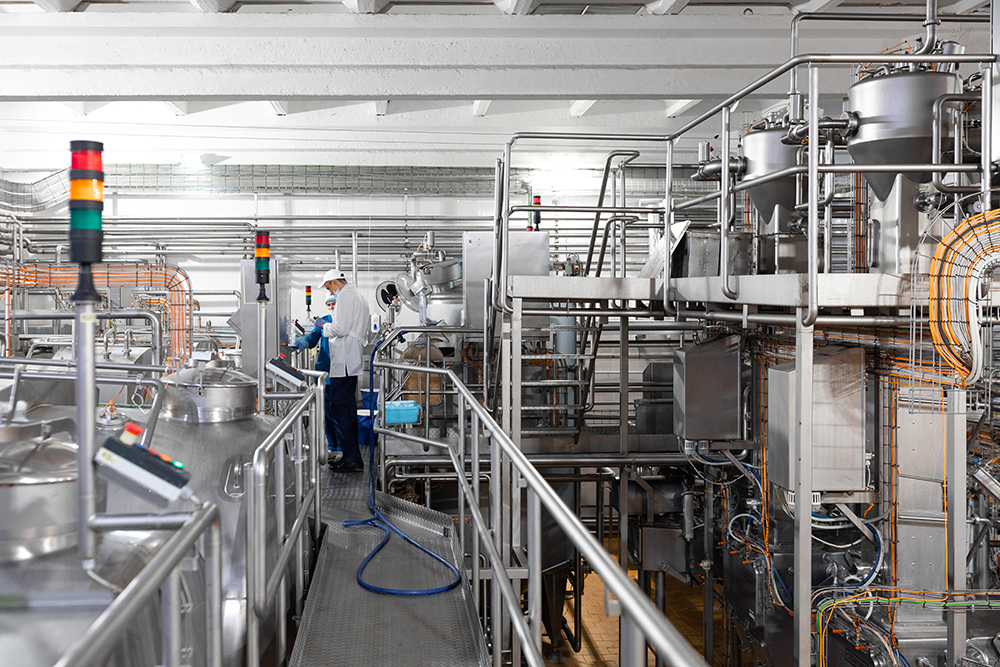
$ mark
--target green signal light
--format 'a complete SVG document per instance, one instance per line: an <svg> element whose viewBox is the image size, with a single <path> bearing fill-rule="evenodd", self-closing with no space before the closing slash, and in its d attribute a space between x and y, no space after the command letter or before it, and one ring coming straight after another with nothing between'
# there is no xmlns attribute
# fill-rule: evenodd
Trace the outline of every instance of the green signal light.
<svg viewBox="0 0 1000 667"><path fill-rule="evenodd" d="M172 462L173 465L179 468L183 468L184 466L183 462L177 461L176 460Z"/></svg>

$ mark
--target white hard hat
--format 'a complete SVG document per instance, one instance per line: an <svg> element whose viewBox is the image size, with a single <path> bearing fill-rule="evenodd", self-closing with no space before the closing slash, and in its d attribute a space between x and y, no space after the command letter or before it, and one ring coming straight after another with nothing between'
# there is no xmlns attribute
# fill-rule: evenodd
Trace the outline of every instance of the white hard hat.
<svg viewBox="0 0 1000 667"><path fill-rule="evenodd" d="M324 274L322 283L325 283L332 280L342 279L343 275L341 272L335 269L330 269Z"/></svg>

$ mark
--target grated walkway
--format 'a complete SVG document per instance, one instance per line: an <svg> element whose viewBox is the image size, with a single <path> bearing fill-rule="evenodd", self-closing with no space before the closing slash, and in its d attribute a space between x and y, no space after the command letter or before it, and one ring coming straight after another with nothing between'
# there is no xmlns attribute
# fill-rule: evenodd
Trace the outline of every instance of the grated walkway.
<svg viewBox="0 0 1000 667"><path fill-rule="evenodd" d="M371 526L343 527L342 521L368 518L368 472L361 474L323 474L326 478L322 493L322 516L327 529L289 665L293 667L360 666L443 666L488 665L487 650L473 606L470 588L463 571L463 583L449 591L431 596L411 597L380 594L363 589L356 581L357 570L364 557L383 539L384 532ZM446 585L454 577L448 569L394 535L364 572L368 583L392 588L423 589ZM375 493L380 512L411 537L458 566L458 543L449 516L381 493Z"/></svg>

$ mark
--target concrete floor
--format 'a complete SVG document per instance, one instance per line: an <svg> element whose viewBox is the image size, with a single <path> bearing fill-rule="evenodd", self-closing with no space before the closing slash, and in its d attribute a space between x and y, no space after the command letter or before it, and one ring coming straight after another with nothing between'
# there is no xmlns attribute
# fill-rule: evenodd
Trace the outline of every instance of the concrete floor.
<svg viewBox="0 0 1000 667"><path fill-rule="evenodd" d="M562 647L563 663L547 662L548 665L612 667L618 667L618 650L619 620L617 616L610 617L604 615L604 594L603 581L595 574L591 574L586 578L582 600L583 638L581 651L575 654L564 640ZM690 587L668 575L666 579L666 591L668 603L667 617L692 644L699 653L704 653L703 617L704 597L702 586ZM717 606L715 613L715 664L720 667L724 664L722 638L722 610ZM568 600L565 609L565 617L572 624L573 613L572 600ZM651 650L647 664L652 667L656 664ZM636 570L630 570L631 578L636 579ZM547 636L543 640L547 645Z"/></svg>

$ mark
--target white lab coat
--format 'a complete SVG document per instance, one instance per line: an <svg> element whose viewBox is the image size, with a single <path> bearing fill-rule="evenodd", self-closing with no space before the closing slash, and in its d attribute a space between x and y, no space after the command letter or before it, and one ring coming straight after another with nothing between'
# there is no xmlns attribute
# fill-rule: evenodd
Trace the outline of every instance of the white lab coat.
<svg viewBox="0 0 1000 667"><path fill-rule="evenodd" d="M370 325L370 308L353 283L348 283L337 295L337 303L332 315L332 322L324 325L322 334L329 339L330 362L330 377L360 376L363 371L363 349Z"/></svg>

